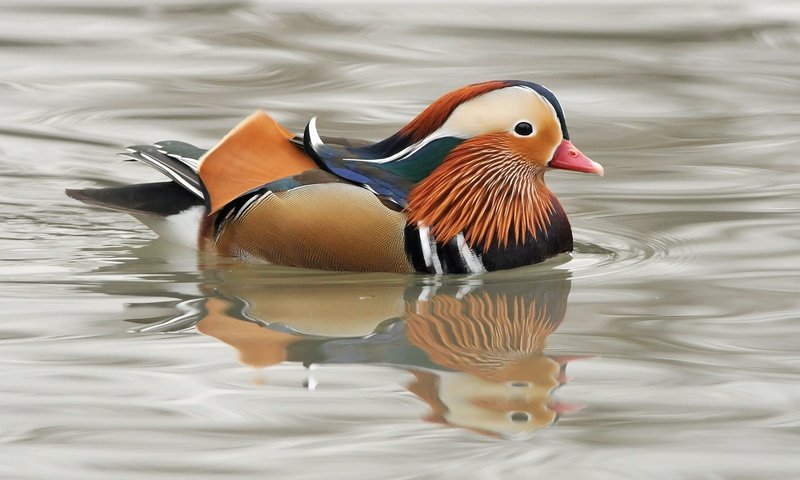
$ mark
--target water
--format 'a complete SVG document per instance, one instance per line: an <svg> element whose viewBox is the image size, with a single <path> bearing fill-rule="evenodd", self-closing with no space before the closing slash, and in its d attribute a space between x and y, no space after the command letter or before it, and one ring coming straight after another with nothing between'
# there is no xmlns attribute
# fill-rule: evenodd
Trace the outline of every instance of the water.
<svg viewBox="0 0 800 480"><path fill-rule="evenodd" d="M796 333L800 302L800 172L798 168L800 8L793 1L539 2L499 5L453 2L418 5L191 1L5 0L0 12L0 302L0 478L315 478L394 479L400 478L791 479L800 477L800 379ZM322 273L215 261L155 240L146 229L124 215L88 208L63 196L63 188L158 180L158 174L112 156L123 145L175 138L208 147L255 108L266 108L282 122L299 130L313 113L326 134L378 139L387 135L443 92L469 82L520 77L555 89L566 109L574 144L606 167L606 178L555 172L547 178L571 217L578 247L574 254L534 267L475 278Z"/></svg>

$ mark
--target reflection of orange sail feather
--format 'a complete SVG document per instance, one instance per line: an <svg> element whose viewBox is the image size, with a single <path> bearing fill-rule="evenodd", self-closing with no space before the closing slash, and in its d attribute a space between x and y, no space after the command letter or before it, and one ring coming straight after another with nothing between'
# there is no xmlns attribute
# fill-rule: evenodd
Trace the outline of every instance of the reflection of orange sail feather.
<svg viewBox="0 0 800 480"><path fill-rule="evenodd" d="M206 315L197 324L197 330L206 335L212 336L234 347L239 355L239 361L243 364L258 368L262 368L276 364L286 360L285 347L295 341L296 337L291 335L264 328L254 323L247 322L230 316L226 311L229 306L226 302L218 298L209 298L206 302Z"/></svg>

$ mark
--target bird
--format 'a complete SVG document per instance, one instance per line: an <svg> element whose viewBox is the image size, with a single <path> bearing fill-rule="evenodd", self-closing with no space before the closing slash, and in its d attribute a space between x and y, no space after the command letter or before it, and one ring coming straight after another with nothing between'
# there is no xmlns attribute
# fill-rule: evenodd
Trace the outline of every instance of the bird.
<svg viewBox="0 0 800 480"><path fill-rule="evenodd" d="M123 157L141 162L163 173L170 181L100 188L68 189L67 195L84 203L129 213L160 236L208 252L248 262L261 262L319 270L443 274L473 274L528 266L573 250L573 235L565 210L543 180L545 172L553 168L604 175L604 169L572 144L561 104L552 91L536 83L520 80L496 80L463 86L441 96L394 134L378 142L321 136L317 128L317 117L312 117L301 134L292 133L261 109L250 115L208 151L177 140L128 147Z"/></svg>

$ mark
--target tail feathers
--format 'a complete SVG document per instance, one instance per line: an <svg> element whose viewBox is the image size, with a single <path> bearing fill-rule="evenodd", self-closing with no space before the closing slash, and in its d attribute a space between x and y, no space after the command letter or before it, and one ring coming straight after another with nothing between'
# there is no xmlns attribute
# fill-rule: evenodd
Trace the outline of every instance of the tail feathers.
<svg viewBox="0 0 800 480"><path fill-rule="evenodd" d="M196 172L198 171L200 160L207 151L184 142L178 141L161 141L153 145L157 148L159 152L170 157L174 158L188 166Z"/></svg>
<svg viewBox="0 0 800 480"><path fill-rule="evenodd" d="M204 188L197 172L197 159L183 156L179 154L171 154L160 145L139 145L128 147L127 152L119 154L129 159L140 161L157 170L165 175L200 199L204 199Z"/></svg>
<svg viewBox="0 0 800 480"><path fill-rule="evenodd" d="M177 214L195 206L203 206L203 200L193 195L181 186L173 182L153 183L103 188L71 189L65 190L68 196L87 204L124 212L132 214L138 218L142 215L149 216L165 217Z"/></svg>

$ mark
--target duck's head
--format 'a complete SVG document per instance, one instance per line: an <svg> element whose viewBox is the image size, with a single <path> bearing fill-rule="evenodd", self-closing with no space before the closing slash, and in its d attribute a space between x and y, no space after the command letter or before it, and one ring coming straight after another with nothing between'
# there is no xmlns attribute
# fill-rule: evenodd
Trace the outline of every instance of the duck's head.
<svg viewBox="0 0 800 480"><path fill-rule="evenodd" d="M370 147L372 158L384 167L413 181L420 181L431 172L457 147L462 151L468 150L474 154L482 151L499 159L513 157L543 173L548 167L603 175L603 167L586 156L571 143L563 110L557 98L550 90L536 83L514 80L486 82L467 86L450 92L435 101L396 134Z"/></svg>
<svg viewBox="0 0 800 480"><path fill-rule="evenodd" d="M398 152L381 166L420 183L410 192L408 204L409 217L414 223L429 226L439 241L447 241L463 230L471 245L478 243L488 246L497 240L502 247L510 242L523 243L529 238L538 239L560 235L565 242L553 252L571 250L571 233L563 211L543 183L544 171L553 168L603 175L603 167L586 156L571 143L562 107L553 93L541 85L522 81L494 81L464 87L442 96L396 134L381 144ZM487 216L487 204L493 213ZM551 232L554 227L564 231Z"/></svg>

